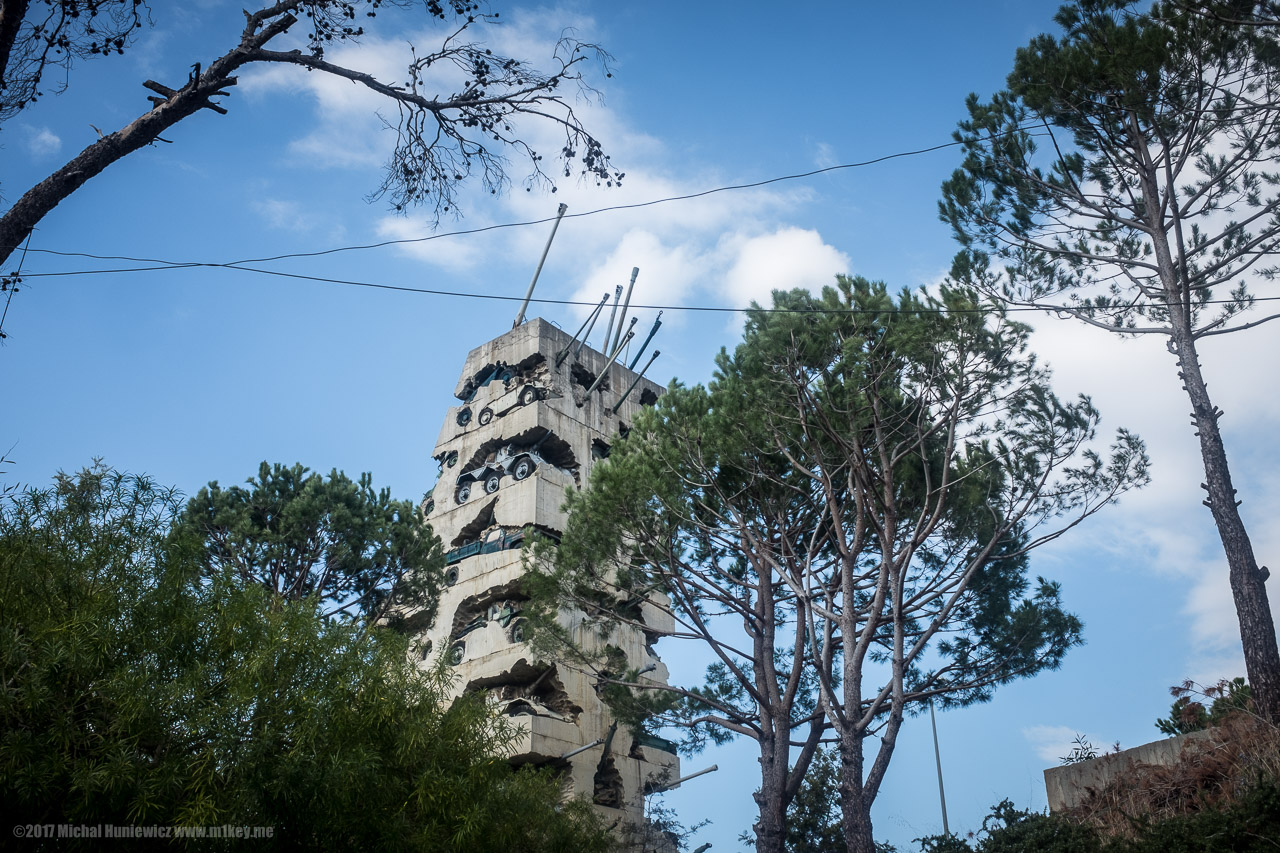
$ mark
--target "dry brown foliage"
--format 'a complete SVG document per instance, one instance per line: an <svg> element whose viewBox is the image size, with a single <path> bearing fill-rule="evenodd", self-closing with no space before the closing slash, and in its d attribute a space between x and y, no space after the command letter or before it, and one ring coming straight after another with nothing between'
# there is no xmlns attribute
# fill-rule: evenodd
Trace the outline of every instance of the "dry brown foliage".
<svg viewBox="0 0 1280 853"><path fill-rule="evenodd" d="M1225 810L1233 806L1248 789L1262 780L1280 780L1280 728L1245 710L1226 715L1219 726L1184 736L1179 760L1171 765L1137 764L1099 788L1090 788L1081 804L1061 813L1066 819L1093 827L1103 836L1135 838L1140 824L1193 814L1206 809Z"/></svg>

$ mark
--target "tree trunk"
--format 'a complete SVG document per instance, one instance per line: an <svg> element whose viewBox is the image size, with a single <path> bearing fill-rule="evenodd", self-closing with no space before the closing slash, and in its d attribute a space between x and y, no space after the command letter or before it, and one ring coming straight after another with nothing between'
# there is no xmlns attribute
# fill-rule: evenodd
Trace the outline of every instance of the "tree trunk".
<svg viewBox="0 0 1280 853"><path fill-rule="evenodd" d="M0 87L6 82L8 66L13 46L29 5L29 0L0 0Z"/></svg>
<svg viewBox="0 0 1280 853"><path fill-rule="evenodd" d="M784 794L787 773L786 758L782 757L781 773L779 771L779 755L773 744L766 741L770 736L767 730L760 742L761 788L754 796L758 806L758 817L753 827L757 853L782 853L785 849L785 822L786 800Z"/></svg>
<svg viewBox="0 0 1280 853"><path fill-rule="evenodd" d="M1156 213L1165 207L1153 163L1142 176L1144 197L1152 226L1152 240L1168 313L1170 329L1169 348L1177 360L1179 375L1192 406L1191 416L1199 439L1206 480L1202 487L1209 493L1205 502L1211 512L1227 558L1230 583L1238 620L1246 669L1257 711L1268 720L1280 723L1280 652L1265 586L1266 573L1259 570L1248 534L1239 512L1218 420L1222 413L1212 404L1202 372L1195 342L1191 287L1186 280L1189 263L1185 254L1177 212L1179 208L1173 183L1166 187L1175 219L1173 224L1177 242L1176 260L1165 222ZM1146 146L1135 143L1134 150L1146 152ZM1135 129L1134 140L1146 139Z"/></svg>
<svg viewBox="0 0 1280 853"><path fill-rule="evenodd" d="M1192 416L1199 440L1206 477L1207 503L1213 516L1228 561L1230 582L1239 624L1247 675L1257 711L1271 722L1280 722L1280 651L1265 585L1266 573L1258 567L1249 536L1239 513L1218 421L1221 414L1211 402L1199 363L1194 339L1183 318L1174 313L1172 344L1186 392L1193 408Z"/></svg>
<svg viewBox="0 0 1280 853"><path fill-rule="evenodd" d="M870 814L870 803L866 800L863 779L863 736L860 732L851 737L841 733L839 748L841 762L840 771L840 792L843 832L848 853L875 853Z"/></svg>

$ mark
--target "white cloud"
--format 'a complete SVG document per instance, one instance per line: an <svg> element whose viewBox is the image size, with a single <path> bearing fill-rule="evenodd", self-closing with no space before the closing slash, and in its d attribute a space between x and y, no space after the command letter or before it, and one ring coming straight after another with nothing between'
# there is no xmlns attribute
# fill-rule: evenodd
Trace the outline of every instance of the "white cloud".
<svg viewBox="0 0 1280 853"><path fill-rule="evenodd" d="M782 227L770 233L748 238L738 234L727 239L734 259L721 284L721 292L726 302L737 307L745 307L753 301L764 306L770 305L772 291L779 289L788 290L798 288L819 292L825 286L833 285L835 274L849 272L850 257L825 243L818 231L789 227Z"/></svg>
<svg viewBox="0 0 1280 853"><path fill-rule="evenodd" d="M1118 507L1100 516L1089 527L1088 547L1106 543L1118 563L1145 567L1156 584L1159 576L1181 583L1187 591L1181 612L1170 617L1185 619L1194 650L1184 664L1187 676L1209 682L1243 673L1237 617L1227 578L1226 562L1212 518L1201 502L1204 470L1185 392L1179 386L1176 363L1157 334L1130 339L1076 323L1037 316L1029 320L1036 328L1031 345L1054 369L1054 384L1060 394L1090 393L1103 416L1106 433L1120 425L1134 430L1146 441L1153 465L1151 486L1125 496ZM1280 502L1280 484L1274 483L1271 438L1280 426L1280 405L1273 394L1260 392L1261 373L1250 366L1280 363L1280 337L1257 330L1205 341L1201 347L1202 363L1215 402L1226 412L1221 424L1244 516L1260 563L1280 562L1280 526L1266 509Z"/></svg>
<svg viewBox="0 0 1280 853"><path fill-rule="evenodd" d="M1222 653L1238 640L1238 626L1225 565L1217 565L1202 574L1193 585L1186 609L1192 617L1193 637L1198 647L1207 652Z"/></svg>
<svg viewBox="0 0 1280 853"><path fill-rule="evenodd" d="M314 240L333 245L341 244L347 241L347 233L345 227L333 217L327 209L308 206L299 202L280 198L262 197L251 201L250 207L263 221L268 228L297 235L304 235Z"/></svg>
<svg viewBox="0 0 1280 853"><path fill-rule="evenodd" d="M258 98L281 92L289 96L308 95L314 101L316 122L311 129L290 143L290 153L305 157L311 166L335 168L378 168L385 162L394 143L394 134L388 132L377 111L392 106L388 101L359 83L329 74L312 72L289 65L274 65L244 74L240 87L251 97ZM370 38L358 44L345 44L326 53L326 59L338 65L361 70L381 80L394 82L402 78L410 56L408 45L404 40Z"/></svg>
<svg viewBox="0 0 1280 853"><path fill-rule="evenodd" d="M823 142L819 142L816 146L816 152L814 158L815 165L819 168L829 168L839 164L840 160L836 155L834 148L830 144Z"/></svg>
<svg viewBox="0 0 1280 853"><path fill-rule="evenodd" d="M1113 745L1110 741L1097 735L1082 733L1072 727L1061 725L1036 725L1021 729L1023 736L1032 746L1037 756L1042 760L1056 765L1064 758L1071 754L1072 750L1076 745L1074 741L1079 733L1100 755Z"/></svg>
<svg viewBox="0 0 1280 853"><path fill-rule="evenodd" d="M35 127L27 126L24 128L26 135L25 144L30 154L37 159L56 155L62 147L62 139L47 127Z"/></svg>
<svg viewBox="0 0 1280 853"><path fill-rule="evenodd" d="M306 157L315 166L343 168L382 167L394 147L395 135L386 125L396 125L396 104L358 82L331 74L306 71L299 67L281 64L255 69L243 75L239 88L254 98L281 92L289 95L308 94L315 102L316 125L290 144L290 153ZM326 50L325 59L335 65L356 70L389 85L405 85L408 65L428 49L437 49L454 30L452 25L427 27L386 36L367 35L358 42L348 42ZM497 24L477 25L459 39L480 43L499 55L528 60L533 67L548 69L556 67L554 56L562 31L548 27L548 17L573 26L590 26L590 21L564 14L551 16L525 13ZM460 91L468 76L450 61L434 63L419 92L426 97L444 99ZM533 147L549 152L561 149L564 138L552 138L543 145ZM534 138L518 126L516 135L528 141ZM590 104L573 104L580 112L590 108Z"/></svg>
<svg viewBox="0 0 1280 853"><path fill-rule="evenodd" d="M1245 675L1245 666L1242 653L1238 648L1232 651L1215 653L1199 650L1192 656L1186 667L1185 677L1201 685L1213 685L1224 679L1230 679Z"/></svg>
<svg viewBox="0 0 1280 853"><path fill-rule="evenodd" d="M1201 684L1214 684L1224 678L1231 678L1246 674L1240 642L1239 625L1224 560L1218 560L1198 577L1192 585L1184 611L1190 618L1191 631L1194 641L1192 654L1186 665L1186 677Z"/></svg>
<svg viewBox="0 0 1280 853"><path fill-rule="evenodd" d="M700 281L705 279L713 262L696 241L671 241L644 229L634 229L625 233L604 259L588 267L583 280L574 293L572 298L595 305L606 294L612 301L616 286L623 285L625 294L633 267L640 270L632 298L635 305L677 305L689 302ZM648 309L635 309L630 315L640 317L636 328L641 329L656 312ZM593 308L580 305L575 313L583 319ZM673 321L672 315L665 315L664 323Z"/></svg>
<svg viewBox="0 0 1280 853"><path fill-rule="evenodd" d="M291 201L276 199L254 200L251 205L254 211L265 220L268 226L275 229L296 232L305 232L313 229L315 222L314 216L305 212L301 205Z"/></svg>
<svg viewBox="0 0 1280 853"><path fill-rule="evenodd" d="M465 271L473 268L486 257L478 241L457 239L421 240L435 233L430 225L423 220L392 216L384 216L377 221L376 230L379 237L389 240L412 240L417 242L406 243L397 247L397 251L416 259L455 272ZM468 228L481 227L484 223L477 216L468 219Z"/></svg>
<svg viewBox="0 0 1280 853"><path fill-rule="evenodd" d="M560 201L568 205L570 216L563 222L543 276L540 295L569 295L593 303L629 276L632 266L641 268L634 299L641 304L687 304L696 300L744 307L753 298L767 303L773 287L820 287L849 266L849 259L824 242L816 231L788 227L784 218L812 195L808 188L762 189L714 194L675 203L575 217L588 210L687 195L731 182L712 170L694 170L657 140L631 127L613 110L595 98L570 96L576 114L627 172L621 186L600 190L593 181L561 174L552 155L564 146L563 132L555 123L528 120L514 125L518 137L546 156L543 166L557 185L556 195L523 191L527 164L510 151L511 193L483 205L465 203L476 195L463 192L469 229L479 222L539 220L551 216ZM367 168L382 167L394 141L374 112L389 105L363 87L332 76L276 67L248 75L242 87L255 98L279 91L308 93L316 102L315 123L291 143L290 150L321 166ZM548 226L507 230L479 240L443 240L402 246L399 250L423 262L454 272L470 269L486 257L528 258L531 269L547 238ZM528 59L533 65L549 66L565 22L587 35L593 22L560 10L554 15L519 12L498 26L484 27L474 34L498 54ZM326 54L333 62L366 70L383 80L400 80L409 57L406 41L387 38L344 46ZM378 234L386 239L410 239L430 234L428 227L390 215L377 221ZM420 46L439 43L439 31L424 30L404 36ZM445 93L459 81L448 77L438 82ZM639 312L640 327L656 312ZM685 322L669 313L663 322Z"/></svg>
<svg viewBox="0 0 1280 853"><path fill-rule="evenodd" d="M849 258L823 242L818 232L785 226L766 233L752 233L759 225L711 215L698 229L632 229L623 234L601 262L591 265L571 298L590 305L579 306L575 314L583 319L604 294L612 299L617 285L627 285L632 267L640 268L632 304L636 305L683 305L699 303L744 307L753 301L768 305L774 289L804 288L816 291L834 282L835 273L848 270ZM643 332L656 310L639 308L629 315L638 317L637 328ZM684 324L688 319L680 313L664 315L664 323ZM733 226L745 229L739 231L725 230Z"/></svg>
<svg viewBox="0 0 1280 853"><path fill-rule="evenodd" d="M130 64L138 74L150 77L158 77L168 70L164 65L169 46L174 36L191 33L188 16L180 15L165 20L167 25L165 29L145 28L137 41L127 52Z"/></svg>

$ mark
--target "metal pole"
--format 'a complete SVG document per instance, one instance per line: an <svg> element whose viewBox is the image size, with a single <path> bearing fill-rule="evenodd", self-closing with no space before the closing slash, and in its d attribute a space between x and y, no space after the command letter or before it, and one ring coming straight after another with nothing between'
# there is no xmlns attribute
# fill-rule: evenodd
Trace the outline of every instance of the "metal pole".
<svg viewBox="0 0 1280 853"><path fill-rule="evenodd" d="M948 823L939 746L933 702L930 698L929 703L935 750L935 756L937 768L938 783L944 835L950 836Z"/></svg>
<svg viewBox="0 0 1280 853"><path fill-rule="evenodd" d="M702 770L668 783L660 788L655 789L655 793L658 792L669 790L685 782L714 771L718 770L718 765L713 765Z"/></svg>
<svg viewBox="0 0 1280 853"><path fill-rule="evenodd" d="M629 366L629 369L634 370L635 366L639 361L644 351L652 340L661 325L661 316L663 312L659 311L654 324L645 340L640 347L635 357Z"/></svg>
<svg viewBox="0 0 1280 853"><path fill-rule="evenodd" d="M600 385L602 381L607 375L609 367L614 363L623 346L629 342L634 333L629 332L623 342L612 354L593 383L584 394L583 403L577 404L580 409L592 392Z"/></svg>
<svg viewBox="0 0 1280 853"><path fill-rule="evenodd" d="M513 329L519 326L524 320L525 313L533 293L542 268L559 225L564 215L567 211L567 204L561 203L550 235L534 273L523 301L513 324Z"/></svg>
<svg viewBox="0 0 1280 853"><path fill-rule="evenodd" d="M608 299L607 291L601 304L592 315L589 325L574 353L575 358L581 355L582 349L585 347L596 322L601 312L603 305Z"/></svg>
<svg viewBox="0 0 1280 853"><path fill-rule="evenodd" d="M615 337L614 344L615 348L622 335L622 324L625 320L628 312L629 304L636 279L639 271L638 267L633 267L629 285L628 286L621 314L618 320L618 329Z"/></svg>
<svg viewBox="0 0 1280 853"><path fill-rule="evenodd" d="M660 350L655 350L650 359L643 368L612 410L613 414L617 414L622 404L629 396L641 380L644 374L660 354Z"/></svg>
<svg viewBox="0 0 1280 853"><path fill-rule="evenodd" d="M612 351L606 350L605 353L609 354L608 364L612 364L620 354L622 350L630 341L634 336L634 331L629 329L625 337Z"/></svg>
<svg viewBox="0 0 1280 853"><path fill-rule="evenodd" d="M638 317L633 317L627 330L628 339L634 338L634 327L638 321ZM621 338L622 328L622 323L620 318L618 326L618 337ZM619 341L615 341L615 350L619 350L623 346Z"/></svg>
<svg viewBox="0 0 1280 853"><path fill-rule="evenodd" d="M568 751L560 756L561 760L569 758L598 746L605 742L605 738L600 738L581 747Z"/></svg>
<svg viewBox="0 0 1280 853"><path fill-rule="evenodd" d="M588 323L592 321L602 308L608 298L608 294L606 293L599 304L587 318L568 344L557 356L554 365L558 368L573 346L577 341L579 336L586 328Z"/></svg>
<svg viewBox="0 0 1280 853"><path fill-rule="evenodd" d="M616 285L614 301L605 335L601 349L601 352L607 354L610 350L610 341L613 331L613 326L623 289L622 285Z"/></svg>

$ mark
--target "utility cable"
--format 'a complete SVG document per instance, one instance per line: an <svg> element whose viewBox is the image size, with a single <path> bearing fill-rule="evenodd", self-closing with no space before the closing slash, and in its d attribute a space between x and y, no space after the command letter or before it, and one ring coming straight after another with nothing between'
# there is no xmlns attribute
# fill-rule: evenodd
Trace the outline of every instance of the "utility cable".
<svg viewBox="0 0 1280 853"><path fill-rule="evenodd" d="M523 301L524 296L423 288L368 281L343 279L245 266L240 264L190 263L179 267L161 266L41 273L27 273L28 277L53 277L167 271L177 268L223 269L312 282L436 296L511 302ZM695 305L632 304L634 309L715 313L745 313L749 311L771 314L802 314L825 313L839 314L960 313L989 313L992 308L979 306L972 308L948 309L830 309L818 308L811 309L761 308ZM1048 306L1007 305L1002 309L1007 312L1052 312L1075 313L1090 310L1106 312L1093 306L1054 305ZM550 305L596 307L598 301L533 297L530 302ZM1211 300L1196 303L1206 305L1236 303L1235 299ZM1253 302L1280 301L1280 296L1252 297Z"/></svg>
<svg viewBox="0 0 1280 853"><path fill-rule="evenodd" d="M103 255L35 248L30 249L30 234L22 255L24 260L28 251L60 256L154 264L142 267L27 273L28 277L52 277L147 272L182 269L227 269L306 281L428 295L512 302L523 297L414 287L376 282L340 279L252 267L246 265L299 258L319 257L343 252L367 250L548 223L559 217L551 216L539 219L502 223L434 234L416 238L405 238L305 252L283 253L278 255L230 262L174 261L154 258ZM667 203L690 200L725 192L755 188L844 170L869 166L896 159L920 155L965 144L961 139L945 143L888 154L862 161L836 165L744 183L720 186L696 192L566 214L563 218L582 218L616 211L638 209ZM813 309L745 308L719 306L637 305L636 309L728 313L743 313L754 310L764 313L812 313ZM1005 305L1005 312L1057 312L1070 314L1093 309L1088 306L1055 306ZM595 307L594 301L534 297L530 302L549 305ZM840 309L831 313L880 314L903 313L897 310L885 311L877 309ZM950 313L980 313L989 311L988 306L956 310ZM1029 123L996 136L1022 132L1038 125ZM1237 299L1207 300L1199 304L1234 304ZM1252 297L1252 302L1280 301L1279 297ZM1031 133L1040 137L1046 133Z"/></svg>
<svg viewBox="0 0 1280 853"><path fill-rule="evenodd" d="M352 251L371 250L390 246L421 243L449 237L463 236L514 228L534 226L556 221L556 215L544 218L495 224L439 233L415 238L404 238L365 244L342 246L307 252L293 252L259 258L252 258L222 263L203 263L128 256L115 256L37 248L30 251L59 256L158 264L175 267L204 266L230 266L242 264L265 263L288 259L317 257ZM865 167L896 159L925 154L965 144L957 139L949 142L922 148L892 153L867 160L824 167L808 171L774 177L752 182L714 187L706 190L680 195L662 197L641 202L606 206L576 213L566 213L564 218L583 218L610 212L637 209L674 202L690 200L725 192L757 188L777 183L807 178L838 171ZM997 136L1020 132L1039 125L1029 123ZM1041 137L1045 133L1032 133Z"/></svg>
<svg viewBox="0 0 1280 853"><path fill-rule="evenodd" d="M3 325L7 315L13 295L17 292L17 286L22 280L21 275L34 229L28 233L17 268L13 275L4 279L5 288L8 292L3 311L0 315L0 340L4 340L7 336L3 331Z"/></svg>

